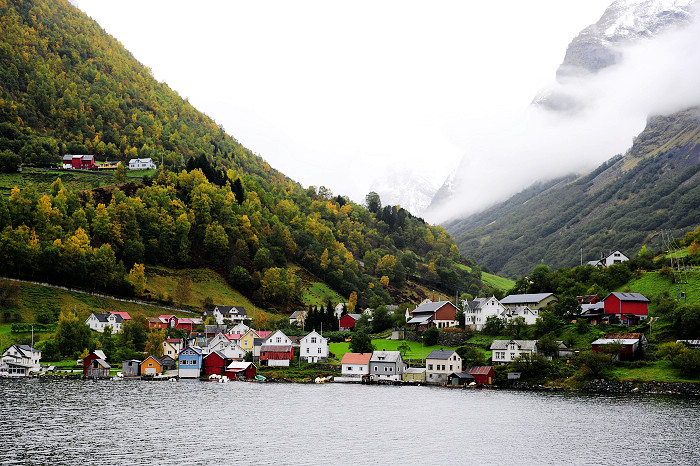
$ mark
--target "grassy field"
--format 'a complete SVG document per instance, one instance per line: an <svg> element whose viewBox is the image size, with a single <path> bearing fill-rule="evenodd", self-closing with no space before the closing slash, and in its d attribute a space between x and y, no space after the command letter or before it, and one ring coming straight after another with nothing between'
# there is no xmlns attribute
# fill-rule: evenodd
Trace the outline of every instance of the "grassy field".
<svg viewBox="0 0 700 466"><path fill-rule="evenodd" d="M317 282L311 282L303 292L302 299L307 306L312 305L316 306L325 305L329 300L335 303L339 303L347 301L341 295L328 287L325 283Z"/></svg>
<svg viewBox="0 0 700 466"><path fill-rule="evenodd" d="M405 342L409 345L410 349L406 354L405 359L421 359L428 355L431 351L443 349L447 350L454 348L442 347L437 345L433 346L421 346L421 343L417 342L398 340L374 339L372 343L375 349L379 351L397 351L399 346ZM349 343L343 342L338 343L329 343L329 350L334 354L338 361L340 361L345 353L350 352L349 347Z"/></svg>
<svg viewBox="0 0 700 466"><path fill-rule="evenodd" d="M59 176L64 186L70 190L77 191L112 185L115 183L113 176L95 173L90 173L74 172L59 170L42 170L30 168L25 168L22 173L4 173L0 174L0 193L5 194L9 194L12 188L16 186L22 189L33 185L39 193L50 192L50 186Z"/></svg>
<svg viewBox="0 0 700 466"><path fill-rule="evenodd" d="M609 375L615 377L621 381L642 381L679 382L700 382L700 377L694 378L687 378L679 375L675 368L672 367L670 361L664 360L652 361L646 366L638 368L624 367L617 367L609 371Z"/></svg>
<svg viewBox="0 0 700 466"><path fill-rule="evenodd" d="M657 272L646 272L638 279L633 279L616 291L628 290L632 292L640 293L650 299L658 295L668 292L671 298L676 298L678 291L678 285L672 282L669 278L662 276ZM689 271L687 274L688 281L687 288L687 302L692 303L696 303L700 302L700 271Z"/></svg>
<svg viewBox="0 0 700 466"><path fill-rule="evenodd" d="M484 272L482 272L481 277L482 280L485 284L498 289L506 291L512 289L515 283L513 280ZM457 264L457 268L458 267L471 273L471 267L466 266L461 264Z"/></svg>

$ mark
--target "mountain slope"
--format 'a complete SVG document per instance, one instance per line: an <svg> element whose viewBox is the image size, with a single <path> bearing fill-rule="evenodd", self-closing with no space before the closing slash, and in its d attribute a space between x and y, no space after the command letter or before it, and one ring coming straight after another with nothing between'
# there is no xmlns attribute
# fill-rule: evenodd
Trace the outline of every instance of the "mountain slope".
<svg viewBox="0 0 700 466"><path fill-rule="evenodd" d="M597 259L603 251L618 249L632 256L645 244L658 244L658 233L665 229L678 235L700 223L700 141L700 112L694 108L673 115L650 118L644 131L638 136L629 152L623 156L612 159L589 174L581 177L571 176L533 186L492 209L446 225L447 230L453 234L462 253L502 275L511 276L528 273L536 264L543 263L555 267L579 265L582 249L584 261Z"/></svg>
<svg viewBox="0 0 700 466"><path fill-rule="evenodd" d="M422 300L427 292L416 293L417 283L427 288L479 292L483 286L479 273L468 271L453 240L442 227L431 226L401 208L386 206L369 209L314 187L305 189L275 170L162 83L157 82L121 45L91 20L64 0L0 1L0 161L7 159L33 165L55 165L63 153L91 153L99 160L151 157L165 162L153 179L78 192L67 187L58 179L42 194L33 185L13 189L9 198L0 197L0 273L113 292L120 295L147 294L140 278L142 264L175 268L213 268L257 305L286 310L302 305L303 285L309 282L322 281L346 298L356 292L358 307ZM17 165L1 163L13 171Z"/></svg>

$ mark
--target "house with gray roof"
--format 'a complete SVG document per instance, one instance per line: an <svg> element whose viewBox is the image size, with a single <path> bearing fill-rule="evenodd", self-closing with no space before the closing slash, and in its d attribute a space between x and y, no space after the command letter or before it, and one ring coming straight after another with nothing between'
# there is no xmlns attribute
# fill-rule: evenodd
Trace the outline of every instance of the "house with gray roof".
<svg viewBox="0 0 700 466"><path fill-rule="evenodd" d="M105 327L110 326L112 330L112 333L117 333L121 332L124 318L119 313L92 313L85 322L91 329L100 333L104 332Z"/></svg>
<svg viewBox="0 0 700 466"><path fill-rule="evenodd" d="M513 308L521 306L526 306L531 310L541 311L549 305L558 301L557 297L552 293L531 293L529 294L515 294L507 296L499 301L500 303L507 308Z"/></svg>
<svg viewBox="0 0 700 466"><path fill-rule="evenodd" d="M470 329L479 331L483 329L487 319L491 316L496 316L501 318L501 316L507 309L493 296L489 298L484 297L475 299L471 301L464 301L465 325L469 326Z"/></svg>
<svg viewBox="0 0 700 466"><path fill-rule="evenodd" d="M492 363L504 365L509 363L521 356L525 354L533 355L537 353L537 340L494 340L490 348L492 351Z"/></svg>
<svg viewBox="0 0 700 466"><path fill-rule="evenodd" d="M432 326L439 328L454 327L457 325L456 315L457 313L457 307L452 303L448 301L441 301L435 302L429 301L425 301L410 313L411 317L407 322L407 325L416 327L419 330L424 330Z"/></svg>
<svg viewBox="0 0 700 466"><path fill-rule="evenodd" d="M372 381L401 381L403 373L407 367L399 351L374 351L369 363L370 369L370 377Z"/></svg>
<svg viewBox="0 0 700 466"><path fill-rule="evenodd" d="M446 383L449 375L454 372L462 372L462 359L456 351L452 350L433 350L426 358L426 382L439 384Z"/></svg>

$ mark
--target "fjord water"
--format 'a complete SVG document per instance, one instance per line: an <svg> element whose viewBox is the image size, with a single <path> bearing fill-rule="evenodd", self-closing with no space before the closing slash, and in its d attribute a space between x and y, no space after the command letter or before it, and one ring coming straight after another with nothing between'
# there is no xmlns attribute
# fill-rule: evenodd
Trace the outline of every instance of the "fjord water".
<svg viewBox="0 0 700 466"><path fill-rule="evenodd" d="M0 464L294 464L582 464L699 464L700 458L698 419L700 400L658 396L598 396L578 394L330 384L325 385L180 382L45 380L38 379L0 380L2 407L0 422Z"/></svg>

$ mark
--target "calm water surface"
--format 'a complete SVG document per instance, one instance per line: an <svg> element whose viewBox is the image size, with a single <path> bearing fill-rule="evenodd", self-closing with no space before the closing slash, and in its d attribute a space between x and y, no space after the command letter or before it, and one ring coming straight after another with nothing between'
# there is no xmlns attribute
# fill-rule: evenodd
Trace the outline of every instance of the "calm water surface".
<svg viewBox="0 0 700 466"><path fill-rule="evenodd" d="M43 380L5 380L0 380L1 410L0 425L0 464L205 464L518 464L700 464L700 400L653 396L616 397L481 390L455 390L436 388L327 384L323 385L178 382Z"/></svg>

